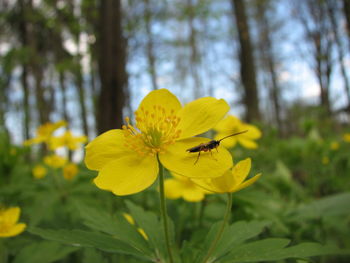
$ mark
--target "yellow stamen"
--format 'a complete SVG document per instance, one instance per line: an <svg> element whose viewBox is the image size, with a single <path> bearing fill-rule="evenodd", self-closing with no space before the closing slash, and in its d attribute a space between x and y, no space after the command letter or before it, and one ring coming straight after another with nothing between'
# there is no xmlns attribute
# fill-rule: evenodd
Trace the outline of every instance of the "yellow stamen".
<svg viewBox="0 0 350 263"><path fill-rule="evenodd" d="M123 128L127 147L138 153L138 154L142 156L146 154L155 155L160 152L164 152L164 149L169 145L174 143L180 136L182 130L176 129L181 119L175 115L175 110L168 111L160 105L154 105L152 112L143 109L142 107L135 112L136 128L130 124L130 119L127 117L125 118L126 124L121 127Z"/></svg>

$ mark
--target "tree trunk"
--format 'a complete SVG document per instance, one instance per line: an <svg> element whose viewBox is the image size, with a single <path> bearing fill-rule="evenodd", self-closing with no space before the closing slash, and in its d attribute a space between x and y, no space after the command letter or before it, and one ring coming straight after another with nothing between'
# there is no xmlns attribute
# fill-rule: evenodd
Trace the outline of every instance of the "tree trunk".
<svg viewBox="0 0 350 263"><path fill-rule="evenodd" d="M24 135L24 139L27 140L30 138L30 119L29 96L28 73L28 62L23 60L22 64L21 83L23 91L23 108L24 114L23 119ZM19 3L20 4L21 20L19 23L19 27L20 35L21 46L25 48L28 44L28 37L27 18L28 16L26 8L27 8L25 2L24 4L24 0L20 0Z"/></svg>
<svg viewBox="0 0 350 263"><path fill-rule="evenodd" d="M61 99L62 115L64 120L66 120L67 124L67 128L69 128L70 120L67 110L67 103L66 90L65 77L65 73L64 71L60 71L59 74L59 84L61 95Z"/></svg>
<svg viewBox="0 0 350 263"><path fill-rule="evenodd" d="M87 137L89 136L89 132L87 118L87 113L85 101L85 97L84 82L82 74L82 71L80 59L80 54L78 54L76 63L75 67L76 67L75 71L76 85L78 93L79 102L80 110L82 125L82 129L84 133ZM79 46L79 41L78 44Z"/></svg>
<svg viewBox="0 0 350 263"><path fill-rule="evenodd" d="M346 22L348 35L350 41L350 0L343 0L343 11L346 18Z"/></svg>
<svg viewBox="0 0 350 263"><path fill-rule="evenodd" d="M250 122L260 120L260 114L259 107L258 94L256 80L256 72L253 54L253 50L250 38L250 34L248 20L247 20L245 4L244 0L232 0L237 29L239 38L240 46L239 59L240 57L240 70L241 80L243 85L244 91L244 96L243 100L246 107L246 121Z"/></svg>
<svg viewBox="0 0 350 263"><path fill-rule="evenodd" d="M281 117L280 94L280 89L277 78L276 69L275 65L276 65L275 57L273 51L273 43L271 40L271 27L268 20L267 13L267 9L266 2L257 2L257 12L260 41L262 59L263 63L268 74L270 79L270 83L268 84L270 87L270 91L269 91L273 105L274 116L274 120L279 132L279 134L283 134L283 130Z"/></svg>
<svg viewBox="0 0 350 263"><path fill-rule="evenodd" d="M192 1L194 0L187 0L188 17L189 35L189 39L188 39L190 47L190 58L189 65L194 84L194 98L199 98L201 95L201 84L200 77L198 71L198 66L200 62L200 58L198 49L197 40L197 33L196 29L194 25L195 13L195 8L193 3Z"/></svg>
<svg viewBox="0 0 350 263"><path fill-rule="evenodd" d="M120 0L102 0L100 6L100 26L99 30L100 34L98 38L97 38L99 50L99 72L101 84L101 91L99 99L98 114L98 132L101 133L114 128L120 128L123 122L123 108L125 104L127 82L126 63L126 42L123 36L122 29L122 13Z"/></svg>
<svg viewBox="0 0 350 263"><path fill-rule="evenodd" d="M154 52L154 43L152 31L152 19L151 21L152 14L150 8L149 0L144 0L145 8L145 17L144 15L145 22L145 26L147 38L146 52L147 56L148 64L148 69L152 84L153 90L157 90L158 88L157 79L156 62Z"/></svg>
<svg viewBox="0 0 350 263"><path fill-rule="evenodd" d="M348 104L347 106L350 110L350 85L348 77L346 71L344 60L345 56L343 43L339 35L338 29L338 25L336 20L336 16L333 4L334 4L333 1L328 0L326 1L328 9L328 12L330 19L335 42L337 47L338 53L338 61L343 79L344 83L345 94L347 98L347 102ZM346 0L349 4L349 9L350 7L350 0Z"/></svg>

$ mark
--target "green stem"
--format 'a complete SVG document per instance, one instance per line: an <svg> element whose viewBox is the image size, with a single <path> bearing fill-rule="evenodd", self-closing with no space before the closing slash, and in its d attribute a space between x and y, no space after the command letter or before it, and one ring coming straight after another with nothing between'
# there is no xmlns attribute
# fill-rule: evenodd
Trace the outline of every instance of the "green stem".
<svg viewBox="0 0 350 263"><path fill-rule="evenodd" d="M227 199L228 197L226 209L222 225L221 226L217 233L215 238L210 247L207 254L202 262L205 263L207 263L217 244L221 238L225 227L228 222L231 213L232 201L232 193L227 193Z"/></svg>
<svg viewBox="0 0 350 263"><path fill-rule="evenodd" d="M163 171L164 169L162 165L159 160L159 157L157 156L158 161L159 165L159 182L160 202L160 207L164 230L166 245L169 257L169 263L173 263L173 259L172 254L170 243L169 232L167 218L167 213L165 197L164 190L164 175Z"/></svg>

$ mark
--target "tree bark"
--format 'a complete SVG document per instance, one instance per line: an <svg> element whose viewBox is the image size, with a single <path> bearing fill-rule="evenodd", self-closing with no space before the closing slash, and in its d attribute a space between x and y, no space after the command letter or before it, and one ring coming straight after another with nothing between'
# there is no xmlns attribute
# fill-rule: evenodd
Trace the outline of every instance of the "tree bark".
<svg viewBox="0 0 350 263"><path fill-rule="evenodd" d="M338 26L336 18L335 10L333 4L334 4L333 0L327 0L328 13L330 18L333 33L338 52L338 61L341 71L342 77L343 77L345 93L347 100L348 105L347 106L350 110L350 85L348 77L346 71L344 60L345 56L343 43L341 40L338 30ZM349 9L350 7L350 0L346 1L349 3Z"/></svg>
<svg viewBox="0 0 350 263"><path fill-rule="evenodd" d="M271 27L267 15L267 9L266 2L257 2L257 12L261 51L263 63L269 76L270 80L270 91L269 91L273 104L274 118L278 128L279 134L283 134L283 128L281 116L280 93L280 88L278 82L276 71L276 60L273 51L273 43L271 40Z"/></svg>
<svg viewBox="0 0 350 263"><path fill-rule="evenodd" d="M127 83L126 60L126 42L123 36L122 27L122 17L121 4L120 0L102 0L100 6L100 17L99 30L100 34L98 38L97 37L99 52L99 72L101 84L101 89L98 108L98 132L101 133L114 128L120 128L123 122L123 108L125 105Z"/></svg>
<svg viewBox="0 0 350 263"><path fill-rule="evenodd" d="M347 30L349 39L350 41L350 0L343 0L343 10L346 20Z"/></svg>
<svg viewBox="0 0 350 263"><path fill-rule="evenodd" d="M232 4L234 11L234 15L236 20L236 24L239 38L240 48L239 54L240 62L240 71L241 79L244 90L244 96L243 101L246 107L246 121L250 122L260 120L260 114L259 107L258 94L256 80L256 72L254 59L253 54L253 48L251 42L250 35L250 31L248 21L246 14L246 9L244 0L232 0Z"/></svg>
<svg viewBox="0 0 350 263"><path fill-rule="evenodd" d="M153 90L157 90L158 89L157 78L156 63L156 59L154 53L154 43L152 31L152 13L150 7L149 0L144 0L145 8L145 17L144 15L145 22L145 26L147 38L146 52L147 56L148 64L148 71L151 78L151 79Z"/></svg>

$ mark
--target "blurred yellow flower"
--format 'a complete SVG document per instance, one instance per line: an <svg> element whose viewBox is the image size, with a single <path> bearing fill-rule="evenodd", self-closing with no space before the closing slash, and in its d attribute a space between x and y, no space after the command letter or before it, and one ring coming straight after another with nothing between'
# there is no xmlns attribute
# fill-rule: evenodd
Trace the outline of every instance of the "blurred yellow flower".
<svg viewBox="0 0 350 263"><path fill-rule="evenodd" d="M173 173L173 178L169 179L166 179L164 183L165 192L165 196L170 199L177 199L182 197L185 200L189 202L198 202L204 199L205 195L205 194L209 192L205 190L194 183L188 178L183 176L175 175Z"/></svg>
<svg viewBox="0 0 350 263"><path fill-rule="evenodd" d="M127 213L123 213L123 217L132 225L135 225L135 222L131 215ZM148 237L144 230L141 228L137 228L138 231L146 241L147 239L148 241Z"/></svg>
<svg viewBox="0 0 350 263"><path fill-rule="evenodd" d="M10 237L15 236L23 232L26 227L26 224L22 223L17 223L18 220L20 215L20 208L18 207L14 207L10 208L0 208L0 237Z"/></svg>
<svg viewBox="0 0 350 263"><path fill-rule="evenodd" d="M126 117L127 124L120 129L109 130L95 139L86 146L85 163L89 169L100 171L94 182L100 189L112 191L115 195L125 195L132 194L142 191L152 185L157 178L159 169L158 160L169 170L188 177L215 177L219 176L232 166L232 155L223 147L219 146L218 151L211 154L207 152L202 154L200 160L194 165L197 155L185 151L190 148L209 141L211 139L192 136L203 133L211 129L218 121L222 119L229 109L229 105L223 100L210 97L202 98L189 103L182 107L178 99L166 89L151 91L142 101L135 113L136 125L132 126Z"/></svg>
<svg viewBox="0 0 350 263"><path fill-rule="evenodd" d="M334 141L330 144L330 149L333 150L338 150L340 146L338 142Z"/></svg>
<svg viewBox="0 0 350 263"><path fill-rule="evenodd" d="M234 166L232 170L227 171L223 176L214 178L200 179L190 179L195 183L207 190L216 193L231 193L236 192L240 190L249 186L255 182L260 178L261 174L258 174L248 180L244 181L248 175L250 171L251 167L251 160L252 159L248 158L244 160L239 162Z"/></svg>
<svg viewBox="0 0 350 263"><path fill-rule="evenodd" d="M324 156L323 155L322 162L324 165L328 165L330 161L329 158L330 157Z"/></svg>
<svg viewBox="0 0 350 263"><path fill-rule="evenodd" d="M70 180L74 178L77 175L78 171L79 170L77 165L73 163L70 163L65 166L64 165L63 172L63 176L66 180Z"/></svg>
<svg viewBox="0 0 350 263"><path fill-rule="evenodd" d="M55 123L51 123L49 122L42 125L37 128L36 133L36 137L33 138L28 140L24 141L24 145L27 146L34 144L45 143L49 143L54 131L61 127L66 126L66 122L62 120Z"/></svg>
<svg viewBox="0 0 350 263"><path fill-rule="evenodd" d="M345 133L343 136L343 140L346 142L350 143L350 133Z"/></svg>
<svg viewBox="0 0 350 263"><path fill-rule="evenodd" d="M43 158L45 164L53 168L60 168L64 166L66 164L67 160L67 159L58 155L54 154L46 156L45 155L44 160Z"/></svg>
<svg viewBox="0 0 350 263"><path fill-rule="evenodd" d="M238 136L233 136L226 139L221 142L224 147L230 148L234 147L238 143L244 147L250 149L256 149L258 146L255 140L259 139L262 135L260 130L255 126L241 122L238 118L232 115L229 115L224 119L219 122L214 128L217 133L214 139L219 140L229 135L247 130L247 132L243 133Z"/></svg>
<svg viewBox="0 0 350 263"><path fill-rule="evenodd" d="M47 173L47 169L44 166L40 165L36 165L32 170L33 177L37 179L40 179L45 177Z"/></svg>
<svg viewBox="0 0 350 263"><path fill-rule="evenodd" d="M52 150L54 150L61 147L66 147L71 150L75 150L78 149L79 145L84 143L87 141L87 137L85 136L75 136L70 132L72 131L66 131L63 135L55 137L52 137L49 144L49 148Z"/></svg>

